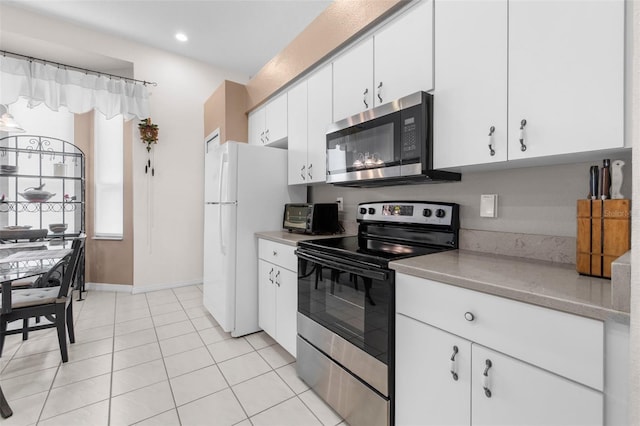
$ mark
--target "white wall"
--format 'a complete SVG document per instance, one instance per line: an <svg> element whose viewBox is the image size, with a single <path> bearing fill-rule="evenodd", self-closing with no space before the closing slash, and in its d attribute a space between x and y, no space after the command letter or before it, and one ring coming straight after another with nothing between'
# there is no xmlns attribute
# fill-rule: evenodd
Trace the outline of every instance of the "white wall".
<svg viewBox="0 0 640 426"><path fill-rule="evenodd" d="M577 229L576 214L576 200L587 198L589 170L590 165L602 165L602 159L595 162L538 167L518 168L494 171L476 172L463 172L461 182L396 186L379 188L344 188L327 185L320 185L311 189L312 202L335 202L337 196L344 196L344 208L343 219L348 222L355 222L356 207L359 202L390 200L417 200L455 202L461 205L460 216L462 228L502 232L575 237ZM480 194L498 194L498 218L480 218ZM623 170L625 178L622 193L628 198L631 194L631 163L628 152L625 156L610 156L611 159L624 159L626 164Z"/></svg>
<svg viewBox="0 0 640 426"><path fill-rule="evenodd" d="M202 282L203 188L203 106L205 101L225 78L246 84L248 76L215 68L206 64L64 22L44 17L0 3L0 37L5 33L14 33L131 62L134 66L134 77L142 80L158 82L158 86L151 89L151 118L160 128L158 144L153 148L155 177L146 176L143 169L148 155L143 143L134 143L133 162L134 217L134 285L148 287L168 285L185 282ZM135 125L134 142L140 139Z"/></svg>

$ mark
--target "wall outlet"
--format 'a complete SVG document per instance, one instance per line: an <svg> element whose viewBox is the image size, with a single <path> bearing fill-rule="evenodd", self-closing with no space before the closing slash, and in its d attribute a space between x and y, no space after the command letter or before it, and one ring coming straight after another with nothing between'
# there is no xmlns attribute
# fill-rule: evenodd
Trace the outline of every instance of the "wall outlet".
<svg viewBox="0 0 640 426"><path fill-rule="evenodd" d="M336 201L338 205L338 211L342 212L344 208L343 205L343 197L337 197Z"/></svg>
<svg viewBox="0 0 640 426"><path fill-rule="evenodd" d="M496 218L498 215L498 194L481 194L480 212L480 216L483 217Z"/></svg>

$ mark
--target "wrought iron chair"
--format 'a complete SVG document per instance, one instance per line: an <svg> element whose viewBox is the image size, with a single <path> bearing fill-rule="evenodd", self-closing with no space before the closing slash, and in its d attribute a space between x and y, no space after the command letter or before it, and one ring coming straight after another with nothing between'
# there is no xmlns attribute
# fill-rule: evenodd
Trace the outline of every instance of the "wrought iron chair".
<svg viewBox="0 0 640 426"><path fill-rule="evenodd" d="M3 286L0 310L0 357L6 335L22 333L25 341L29 332L44 329L56 327L63 362L68 362L68 355L66 339L67 331L71 343L75 342L73 326L72 295L72 287L79 269L80 261L83 254L86 236L82 235L73 240L71 256L59 261L64 263L64 270L61 281L59 286L12 290L11 286ZM29 319L42 317L50 319L51 323L28 326ZM23 319L23 325L22 329L7 330L7 323Z"/></svg>

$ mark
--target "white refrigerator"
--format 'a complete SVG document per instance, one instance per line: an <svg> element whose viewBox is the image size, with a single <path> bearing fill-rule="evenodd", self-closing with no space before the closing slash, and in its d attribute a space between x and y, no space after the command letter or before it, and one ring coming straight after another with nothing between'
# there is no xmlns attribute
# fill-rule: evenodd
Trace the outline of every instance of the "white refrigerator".
<svg viewBox="0 0 640 426"><path fill-rule="evenodd" d="M224 330L236 337L259 331L258 320L258 248L255 233L282 229L282 218L285 202L303 202L306 198L305 188L295 187L289 188L287 182L287 150L271 148L230 141L220 145L216 131L205 140L205 178L203 291L204 305Z"/></svg>

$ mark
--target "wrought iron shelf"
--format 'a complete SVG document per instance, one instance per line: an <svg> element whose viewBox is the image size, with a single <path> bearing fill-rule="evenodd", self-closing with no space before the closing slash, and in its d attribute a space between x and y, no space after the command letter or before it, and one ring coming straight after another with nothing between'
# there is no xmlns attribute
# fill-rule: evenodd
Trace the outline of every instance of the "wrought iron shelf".
<svg viewBox="0 0 640 426"><path fill-rule="evenodd" d="M84 208L84 202L80 201L73 201L53 202L49 201L45 202L11 201L2 201L0 204L0 213L5 212L18 212L16 213L27 212L74 212L79 207Z"/></svg>
<svg viewBox="0 0 640 426"><path fill-rule="evenodd" d="M0 164L16 166L17 170L3 170L0 174L0 184L6 196L0 203L0 224L13 225L28 223L36 228L45 229L52 223L64 223L70 226L67 233L51 235L46 237L60 238L85 232L85 155L82 150L72 143L61 139L37 135L22 135L0 137ZM35 181L42 185L46 183L56 188L51 191L59 194L43 202L35 201L21 200L19 195L27 186L36 187ZM56 166L61 163L67 165L65 174L58 174ZM64 193L74 198L63 198Z"/></svg>
<svg viewBox="0 0 640 426"><path fill-rule="evenodd" d="M46 175L35 175L27 174L5 173L0 173L0 177L17 178L22 178L45 179L64 179L81 181L84 179L81 177L62 176Z"/></svg>

